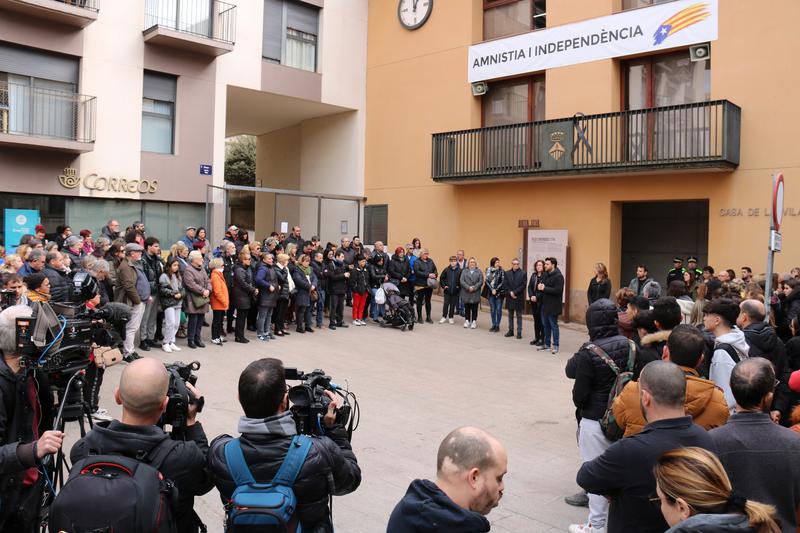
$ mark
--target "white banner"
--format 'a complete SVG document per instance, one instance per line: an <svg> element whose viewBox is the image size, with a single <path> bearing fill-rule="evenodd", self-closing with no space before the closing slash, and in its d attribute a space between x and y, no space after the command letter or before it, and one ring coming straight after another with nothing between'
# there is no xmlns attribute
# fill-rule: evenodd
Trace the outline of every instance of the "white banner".
<svg viewBox="0 0 800 533"><path fill-rule="evenodd" d="M718 0L679 0L644 8L627 11L607 16L473 45L469 49L468 79L470 83L516 75L569 65L667 49L712 41L718 38Z"/></svg>
<svg viewBox="0 0 800 533"><path fill-rule="evenodd" d="M527 238L527 245L526 266L529 280L535 269L535 262L538 260L543 260L548 257L554 257L557 261L557 265L565 279L565 284L568 276L567 254L568 238L568 230L541 230L529 229L526 234ZM566 289L562 296L562 302L566 302Z"/></svg>

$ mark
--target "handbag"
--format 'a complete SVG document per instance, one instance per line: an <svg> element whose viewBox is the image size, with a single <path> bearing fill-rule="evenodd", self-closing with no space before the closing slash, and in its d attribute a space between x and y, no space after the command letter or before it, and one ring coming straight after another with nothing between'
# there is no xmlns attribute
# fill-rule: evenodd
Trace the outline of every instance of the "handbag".
<svg viewBox="0 0 800 533"><path fill-rule="evenodd" d="M435 289L439 288L439 283L437 279L435 278L428 278L427 283L428 288Z"/></svg>
<svg viewBox="0 0 800 533"><path fill-rule="evenodd" d="M310 291L310 300L313 302L317 302L319 299L319 294L316 289L317 288L315 288Z"/></svg>
<svg viewBox="0 0 800 533"><path fill-rule="evenodd" d="M384 305L386 301L386 295L384 289L381 287L376 290L374 298L376 304L379 305Z"/></svg>
<svg viewBox="0 0 800 533"><path fill-rule="evenodd" d="M210 303L210 297L199 295L201 294L192 293L191 296L194 307L198 309Z"/></svg>

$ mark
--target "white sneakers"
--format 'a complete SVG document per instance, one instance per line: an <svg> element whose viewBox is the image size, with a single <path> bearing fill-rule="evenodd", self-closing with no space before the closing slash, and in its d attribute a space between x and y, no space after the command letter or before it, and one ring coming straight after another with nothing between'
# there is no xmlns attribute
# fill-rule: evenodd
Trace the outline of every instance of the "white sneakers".
<svg viewBox="0 0 800 533"><path fill-rule="evenodd" d="M366 326L367 324L365 321L356 319L351 323L355 326Z"/></svg>
<svg viewBox="0 0 800 533"><path fill-rule="evenodd" d="M170 346L172 350L177 352L181 351L181 347L180 349L174 342L170 344Z"/></svg>
<svg viewBox="0 0 800 533"><path fill-rule="evenodd" d="M448 320L449 324L454 324L454 320L453 318L449 318Z"/></svg>
<svg viewBox="0 0 800 533"><path fill-rule="evenodd" d="M447 318L443 317L442 317L439 322L441 324L443 324L447 322Z"/></svg>
<svg viewBox="0 0 800 533"><path fill-rule="evenodd" d="M211 342L216 345L221 345L223 341L219 338L213 339L212 337Z"/></svg>
<svg viewBox="0 0 800 533"><path fill-rule="evenodd" d="M474 319L471 323L470 328L472 329L476 329L477 325L477 323Z"/></svg>
<svg viewBox="0 0 800 533"><path fill-rule="evenodd" d="M465 328L469 328L470 326L470 321L466 320L465 321L463 327Z"/></svg>
<svg viewBox="0 0 800 533"><path fill-rule="evenodd" d="M167 353L177 352L181 351L181 347L180 349L175 343L164 343L162 346L162 350Z"/></svg>
<svg viewBox="0 0 800 533"><path fill-rule="evenodd" d="M475 320L471 321L468 321L468 320L464 322L464 326L462 327L467 328L476 329L477 325L477 323ZM452 324L452 320L451 318L451 322Z"/></svg>
<svg viewBox="0 0 800 533"><path fill-rule="evenodd" d="M568 529L569 533L606 533L606 527L599 528L595 528L590 524L571 524Z"/></svg>

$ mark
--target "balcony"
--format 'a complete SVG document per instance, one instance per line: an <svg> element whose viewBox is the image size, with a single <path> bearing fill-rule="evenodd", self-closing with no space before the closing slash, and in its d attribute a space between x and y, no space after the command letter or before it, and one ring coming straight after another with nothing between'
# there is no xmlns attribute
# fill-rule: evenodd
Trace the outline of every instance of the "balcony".
<svg viewBox="0 0 800 533"><path fill-rule="evenodd" d="M432 149L432 179L439 182L460 182L503 181L551 176L575 177L626 172L732 170L739 165L741 108L726 100L713 101L585 116L579 114L569 118L433 134Z"/></svg>
<svg viewBox="0 0 800 533"><path fill-rule="evenodd" d="M93 151L95 136L96 97L89 96L24 85L1 83L0 88L0 145L15 148L31 148L78 154Z"/></svg>
<svg viewBox="0 0 800 533"><path fill-rule="evenodd" d="M0 0L0 9L15 12L50 21L56 22L75 27L82 28L95 21L98 16L98 0Z"/></svg>
<svg viewBox="0 0 800 533"><path fill-rule="evenodd" d="M165 46L213 57L232 52L235 40L236 18L236 6L215 0L146 0L144 39L146 43Z"/></svg>

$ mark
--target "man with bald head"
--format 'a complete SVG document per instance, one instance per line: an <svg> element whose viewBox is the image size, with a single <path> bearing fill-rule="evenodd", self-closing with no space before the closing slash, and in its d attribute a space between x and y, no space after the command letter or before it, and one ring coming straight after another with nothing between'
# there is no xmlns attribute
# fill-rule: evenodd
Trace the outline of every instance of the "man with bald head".
<svg viewBox="0 0 800 533"><path fill-rule="evenodd" d="M783 532L795 532L797 528L796 510L800 504L800 435L773 422L768 414L772 405L776 382L773 366L768 360L760 357L751 357L738 363L731 373L731 387L736 403L736 411L729 419L726 425L712 430L709 434L714 443L718 456L730 478L733 488L748 499L775 506Z"/></svg>
<svg viewBox="0 0 800 533"><path fill-rule="evenodd" d="M172 512L177 524L177 530L183 533L198 531L200 522L193 510L194 496L205 494L214 486L205 466L208 442L201 424L196 422L197 404L190 404L187 413L187 426L184 433L185 440L172 440L169 434L157 425L168 404L167 392L169 381L169 376L162 362L153 358L141 358L127 365L122 374L119 386L115 393L115 400L122 408L122 420L98 421L89 433L74 445L70 455L73 464L91 454L122 455L139 459L156 468L168 479L173 481L178 490L178 501ZM202 393L187 382L186 387L199 399Z"/></svg>
<svg viewBox="0 0 800 533"><path fill-rule="evenodd" d="M776 388L772 405L770 409L770 415L775 422L788 421L792 400L792 394L788 387L789 380L791 373L784 344L778 336L772 326L765 322L766 310L764 303L754 299L748 299L741 302L740 306L740 313L736 321L738 326L742 331L749 348L748 356L765 358L771 362L777 378L780 382Z"/></svg>
<svg viewBox="0 0 800 533"><path fill-rule="evenodd" d="M405 495L392 512L386 533L421 533L425 532L470 533L488 532L491 526L485 517L499 502L502 497L504 488L503 478L507 470L507 454L502 444L487 432L475 427L462 427L454 430L444 438L438 450L436 482L418 479L411 483Z"/></svg>

